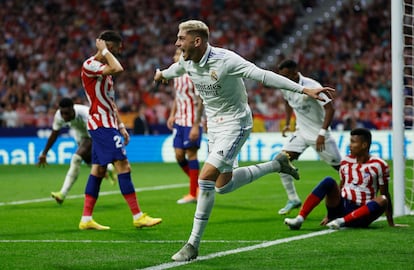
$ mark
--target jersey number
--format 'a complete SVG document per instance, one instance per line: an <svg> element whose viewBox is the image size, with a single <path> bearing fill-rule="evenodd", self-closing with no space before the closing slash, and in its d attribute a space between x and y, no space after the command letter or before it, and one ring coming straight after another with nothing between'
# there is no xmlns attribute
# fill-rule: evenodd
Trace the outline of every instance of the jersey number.
<svg viewBox="0 0 414 270"><path fill-rule="evenodd" d="M113 138L113 139L115 143L116 148L122 148L123 146L121 136L115 135Z"/></svg>

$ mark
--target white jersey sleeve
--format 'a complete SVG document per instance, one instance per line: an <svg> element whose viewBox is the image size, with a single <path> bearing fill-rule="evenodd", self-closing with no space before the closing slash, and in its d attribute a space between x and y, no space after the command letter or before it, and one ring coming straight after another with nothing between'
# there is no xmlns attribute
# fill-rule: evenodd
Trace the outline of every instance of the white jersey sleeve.
<svg viewBox="0 0 414 270"><path fill-rule="evenodd" d="M301 93L304 87L281 76L259 68L255 65L233 52L226 49L214 47L208 45L207 49L201 60L197 63L190 61L185 61L181 56L179 61L163 71L163 76L168 79L179 76L186 72L190 77L193 82L203 101L207 118L207 123L209 127L221 125L237 121L241 123L252 124L252 118L251 111L248 105L247 94L243 78L255 80L274 88L280 88Z"/></svg>
<svg viewBox="0 0 414 270"><path fill-rule="evenodd" d="M305 95L299 95L295 93L282 90L283 95L285 99L295 112L296 118L296 130L305 138L309 140L315 140L318 136L319 131L322 127L324 120L325 116L325 112L324 105L332 101L328 96L323 93L320 93L319 96L323 97L325 101L316 100ZM317 88L321 87L320 83L310 78L305 77L299 74L299 84L300 84L307 88ZM326 137L330 136L329 131L326 135Z"/></svg>

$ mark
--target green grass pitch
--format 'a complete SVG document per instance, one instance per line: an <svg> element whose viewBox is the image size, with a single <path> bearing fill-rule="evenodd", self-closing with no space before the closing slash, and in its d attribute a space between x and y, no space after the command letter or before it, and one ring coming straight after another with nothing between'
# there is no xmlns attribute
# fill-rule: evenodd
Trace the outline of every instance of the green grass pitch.
<svg viewBox="0 0 414 270"><path fill-rule="evenodd" d="M0 166L0 269L144 269L362 269L414 269L414 216L397 217L395 222L411 225L405 228L390 228L385 221L377 221L367 229L350 229L329 233L327 229L318 225L325 213L324 204L319 205L311 214L299 231L291 231L283 223L284 217L278 215L277 210L285 205L286 199L278 174L270 174L232 193L224 195L217 194L214 208L199 251L199 259L190 263L173 263L170 258L188 240L196 204L177 205L175 201L188 192L188 181L175 163L132 164L132 174L141 209L152 216L164 218L162 224L153 228L135 229L132 224L132 216L117 186L111 186L108 181L102 183L100 197L94 211L94 219L100 223L111 227L110 231L79 231L78 227L83 205L83 192L89 172L87 165L82 165L81 173L64 204L58 205L50 196L50 192L60 190L68 165L51 165L46 168L38 168L33 165ZM325 175L332 175L337 179L336 172L323 162L300 161L295 163L300 170L301 180L295 183L302 200ZM296 209L289 216L297 215Z"/></svg>

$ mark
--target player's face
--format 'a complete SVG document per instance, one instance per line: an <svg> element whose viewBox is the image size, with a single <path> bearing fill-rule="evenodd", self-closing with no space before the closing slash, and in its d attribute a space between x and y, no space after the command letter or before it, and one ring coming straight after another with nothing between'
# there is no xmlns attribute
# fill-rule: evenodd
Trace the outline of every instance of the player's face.
<svg viewBox="0 0 414 270"><path fill-rule="evenodd" d="M356 156L361 156L366 150L367 143L362 140L361 136L355 135L351 135L350 142L350 151L351 155Z"/></svg>
<svg viewBox="0 0 414 270"><path fill-rule="evenodd" d="M75 115L75 112L73 107L67 107L63 108L60 108L60 112L61 116L65 122L68 122L74 119Z"/></svg>
<svg viewBox="0 0 414 270"><path fill-rule="evenodd" d="M195 46L196 42L195 37L189 34L185 31L179 30L178 34L177 35L177 40L175 44L182 52L185 61L189 60L193 60L196 55L196 48Z"/></svg>

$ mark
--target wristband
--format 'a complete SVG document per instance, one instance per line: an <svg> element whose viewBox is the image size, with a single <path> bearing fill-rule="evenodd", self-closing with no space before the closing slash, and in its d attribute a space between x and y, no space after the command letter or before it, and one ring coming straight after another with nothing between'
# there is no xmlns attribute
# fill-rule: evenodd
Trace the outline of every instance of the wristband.
<svg viewBox="0 0 414 270"><path fill-rule="evenodd" d="M101 53L104 57L109 51L107 48L104 48Z"/></svg>
<svg viewBox="0 0 414 270"><path fill-rule="evenodd" d="M118 125L119 129L125 128L125 124L123 123L122 123Z"/></svg>
<svg viewBox="0 0 414 270"><path fill-rule="evenodd" d="M319 133L317 133L321 136L325 136L326 134L326 129L320 129Z"/></svg>

